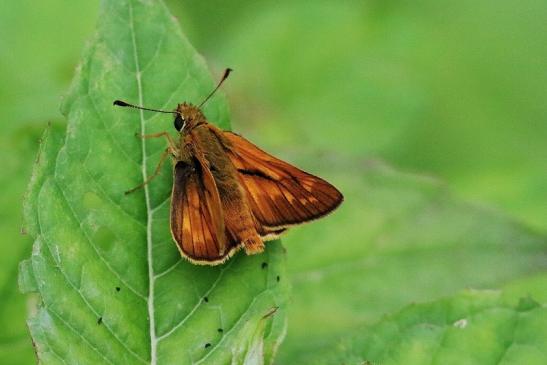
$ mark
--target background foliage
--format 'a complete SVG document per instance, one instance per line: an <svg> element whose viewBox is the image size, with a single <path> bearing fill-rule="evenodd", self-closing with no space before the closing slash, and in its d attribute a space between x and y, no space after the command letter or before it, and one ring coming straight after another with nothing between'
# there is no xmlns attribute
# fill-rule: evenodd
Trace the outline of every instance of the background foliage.
<svg viewBox="0 0 547 365"><path fill-rule="evenodd" d="M366 1L320 2L288 1L274 2L169 0L168 5L179 18L182 28L216 73L227 65L237 70L226 86L234 128L265 148L335 182L346 193L347 205L329 220L297 230L285 239L294 285L288 336L280 351L279 363L288 363L305 353L301 335L309 327L318 334L309 345L326 340L325 332L336 336L369 324L415 301L424 302L454 293L468 286L503 290L509 301L529 293L543 303L545 235L547 216L547 128L546 73L547 45L547 5L540 0L510 1ZM17 263L30 253L31 239L21 235L21 202L37 148L37 141L47 122L65 123L58 110L61 95L65 94L84 43L93 31L99 1L73 2L53 0L43 3L4 1L0 6L0 155L4 169L0 177L2 210L0 248L0 321L5 329L0 336L0 362L27 364L35 361L24 321L28 299L16 291ZM368 265L355 269L364 280L360 287L335 285L318 273L355 253ZM333 311L323 318L316 315L339 303L336 294L345 293L343 311ZM402 175L372 159L421 176ZM447 193L445 186L422 176L439 176L454 193ZM460 243L466 242L464 254L453 256ZM440 280L435 287L423 279L433 276ZM459 200L481 202L468 207ZM429 250L429 244L440 245L440 250ZM325 308L317 307L317 299L325 302ZM477 218L475 227L469 217ZM371 290L375 295L361 296Z"/></svg>

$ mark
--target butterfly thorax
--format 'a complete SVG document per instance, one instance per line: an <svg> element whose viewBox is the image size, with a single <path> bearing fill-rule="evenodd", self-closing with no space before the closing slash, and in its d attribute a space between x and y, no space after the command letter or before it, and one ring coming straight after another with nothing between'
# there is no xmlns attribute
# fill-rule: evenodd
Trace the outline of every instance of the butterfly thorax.
<svg viewBox="0 0 547 365"><path fill-rule="evenodd" d="M233 177L236 172L235 168L226 154L222 136L220 130L214 126L208 123L204 123L194 127L189 133L187 138L188 142L192 143L193 147L195 153L201 154L206 161L214 177L218 180L233 179Z"/></svg>

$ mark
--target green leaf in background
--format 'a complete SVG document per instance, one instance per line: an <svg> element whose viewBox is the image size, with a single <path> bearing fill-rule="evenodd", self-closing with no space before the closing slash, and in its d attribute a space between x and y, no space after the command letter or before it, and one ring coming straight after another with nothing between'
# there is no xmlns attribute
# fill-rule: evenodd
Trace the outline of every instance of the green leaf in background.
<svg viewBox="0 0 547 365"><path fill-rule="evenodd" d="M279 242L269 244L265 254L251 257L237 255L224 265L213 267L194 266L181 258L169 233L168 220L171 179L169 166L145 189L127 196L123 192L139 183L152 172L165 145L163 141L137 139L135 133L151 133L164 130L173 131L171 116L112 108L112 101L117 98L157 108L172 108L181 101L197 102L215 86L203 60L190 45L161 1L103 1L95 37L87 48L77 76L62 109L69 122L64 140L52 131L43 148L32 182L25 211L29 231L35 239L32 257L21 264L20 285L24 291L37 290L41 301L29 324L39 358L44 363L91 363L136 364L207 363L224 364L241 363L245 360L269 363L285 332L285 302L289 285L284 270L284 253ZM225 128L229 125L225 101L217 95L203 110L211 122Z"/></svg>
<svg viewBox="0 0 547 365"><path fill-rule="evenodd" d="M90 33L95 22L99 0L78 1L50 0L36 3L13 0L0 2L0 96L0 118L3 122L0 126L3 133L10 132L23 126L41 125L42 131L47 122L60 120L58 108L60 96L64 92L72 77L77 60L81 52L82 43ZM32 164L32 157L25 162Z"/></svg>
<svg viewBox="0 0 547 365"><path fill-rule="evenodd" d="M431 173L448 181L454 189L472 200L490 201L519 218L542 229L547 229L547 176L545 169L547 158L547 66L547 1L521 0L516 7L514 0L440 2L433 0L407 2L378 0L320 1L285 1L253 3L252 7L243 0L238 12L220 24L229 30L221 32L203 21L205 10L193 17L201 35L208 31L215 32L207 44L211 58L227 62L237 70L245 70L230 82L234 119L247 123L247 135L272 152L292 147L298 150L297 154L320 151L339 156L339 160L350 158L380 158L404 170ZM235 8L231 2L213 12L232 14L225 7ZM200 0L178 0L191 4Z"/></svg>
<svg viewBox="0 0 547 365"><path fill-rule="evenodd" d="M374 364L390 365L437 364L451 365L470 364L516 364L539 365L547 363L547 308L540 305L531 298L524 298L516 305L507 303L499 291L467 291L455 296L425 304L412 305L393 315L388 316L376 324L357 332L325 350L308 355L302 364L342 364L351 365Z"/></svg>
<svg viewBox="0 0 547 365"><path fill-rule="evenodd" d="M529 292L541 299L545 299L544 289L547 282L544 274L547 268L547 237L537 233L494 210L470 204L452 195L443 184L431 178L397 172L382 165L361 162L362 173L347 174L349 166L339 165L338 178L333 178L348 198L338 213L329 218L328 224L315 224L288 235L285 241L288 252L289 273L293 286L293 297L289 311L289 331L279 355L279 364L305 364L304 357L332 343L333 339L353 331L411 303L428 301L453 294L465 288L499 289L509 284L514 295L526 296ZM328 176L336 176L334 168Z"/></svg>

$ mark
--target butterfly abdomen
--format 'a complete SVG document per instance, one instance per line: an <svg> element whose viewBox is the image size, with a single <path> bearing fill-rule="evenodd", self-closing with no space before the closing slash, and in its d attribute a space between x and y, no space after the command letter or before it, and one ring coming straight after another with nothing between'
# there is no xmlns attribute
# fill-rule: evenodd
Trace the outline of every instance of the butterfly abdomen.
<svg viewBox="0 0 547 365"><path fill-rule="evenodd" d="M257 236L256 231L254 236L247 239L242 242L246 253L248 255L260 253L264 251L264 244L259 236Z"/></svg>

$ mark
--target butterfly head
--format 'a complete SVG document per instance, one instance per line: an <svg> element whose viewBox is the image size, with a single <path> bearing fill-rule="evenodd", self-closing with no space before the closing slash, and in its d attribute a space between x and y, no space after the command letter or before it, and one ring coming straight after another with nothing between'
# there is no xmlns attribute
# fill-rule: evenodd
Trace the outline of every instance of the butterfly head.
<svg viewBox="0 0 547 365"><path fill-rule="evenodd" d="M199 108L191 104L185 103L177 105L176 113L174 121L174 127L180 132L191 129L199 124L205 123L205 118L203 114Z"/></svg>

